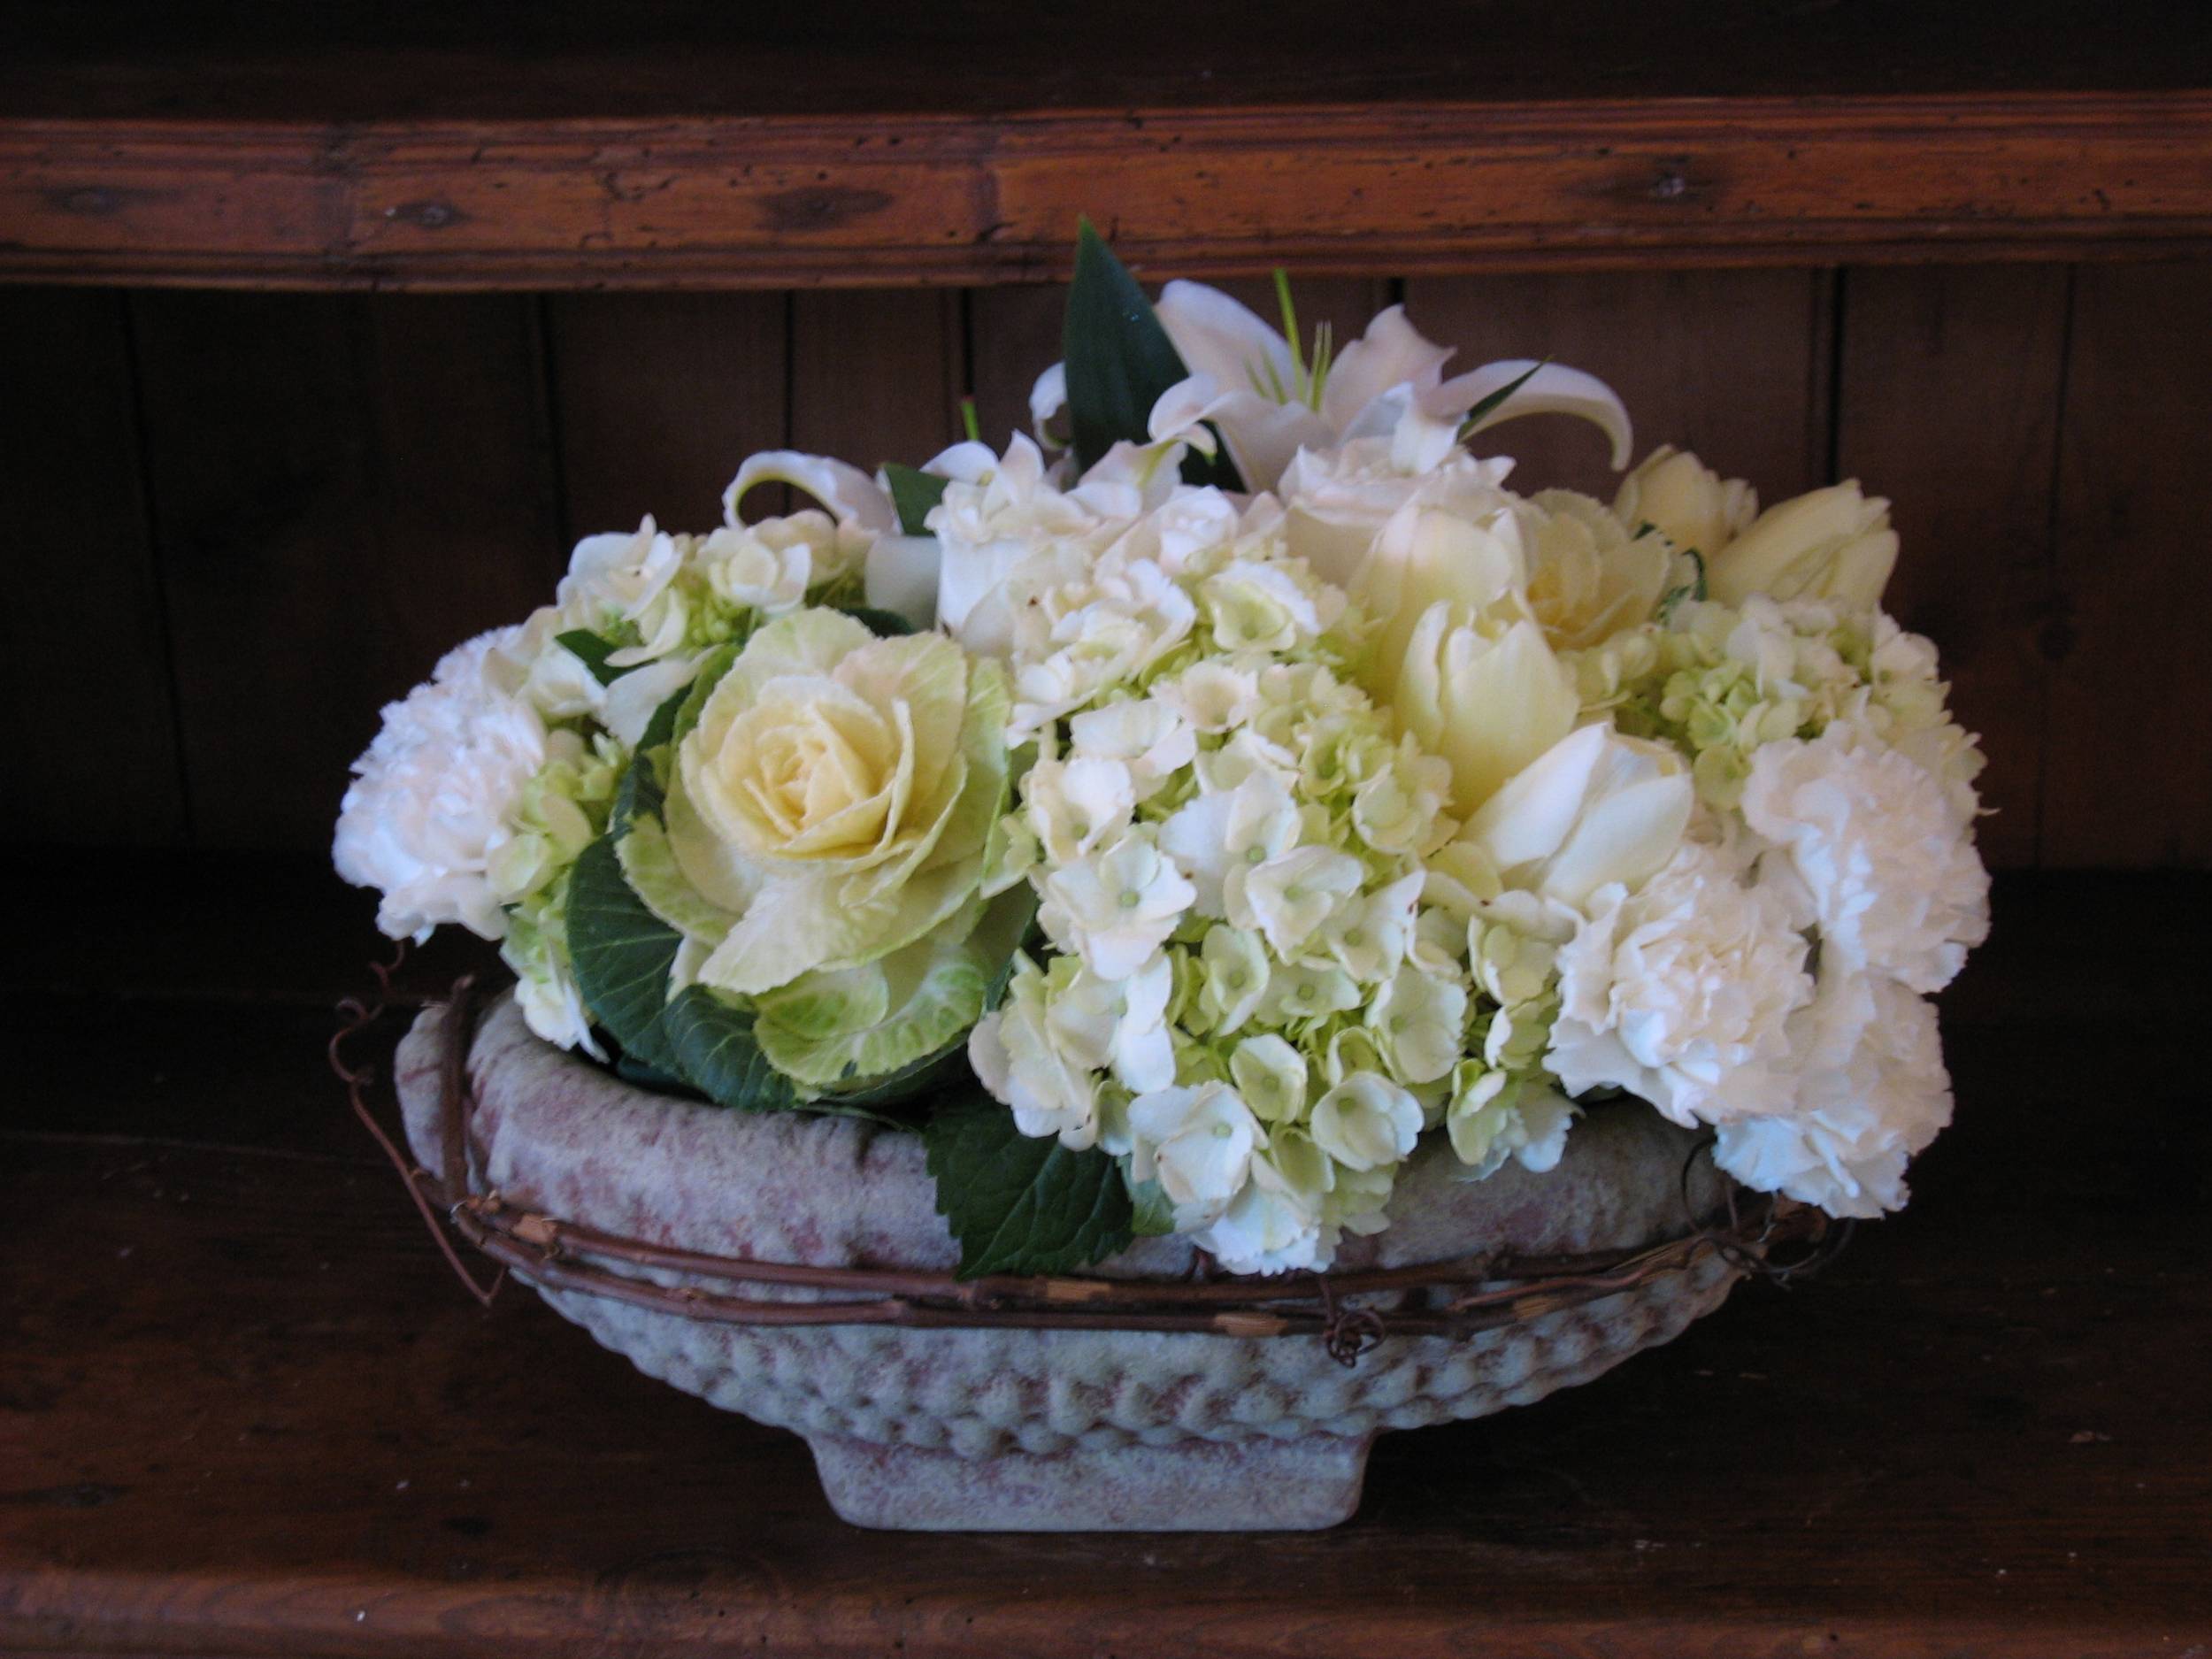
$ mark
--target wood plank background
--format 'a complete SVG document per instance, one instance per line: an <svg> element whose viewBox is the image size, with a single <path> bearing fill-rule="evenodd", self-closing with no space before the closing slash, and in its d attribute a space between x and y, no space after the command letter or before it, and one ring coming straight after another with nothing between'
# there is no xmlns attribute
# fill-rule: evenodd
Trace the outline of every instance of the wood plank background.
<svg viewBox="0 0 2212 1659"><path fill-rule="evenodd" d="M1056 352L1058 293L1051 288L721 294L416 296L78 290L0 288L0 499L17 546L0 641L27 749L5 833L13 841L304 849L325 845L349 762L373 733L378 711L465 634L521 616L549 593L572 538L655 513L664 526L704 528L742 455L786 442L872 462L924 459L958 432L957 401L971 393L993 442L1025 422L1028 381ZM1991 861L2007 866L2212 865L2212 687L2198 645L2212 605L2201 505L2212 363L2212 264L1546 274L1305 282L1305 311L1348 330L1391 296L1468 358L1546 354L1611 379L1638 419L1640 449L1670 439L1755 482L1768 501L1842 475L1892 498L1906 548L1892 608L1941 644L1962 718L1985 735ZM1517 483L1612 489L1595 432L1540 422L1498 434L1521 460Z"/></svg>

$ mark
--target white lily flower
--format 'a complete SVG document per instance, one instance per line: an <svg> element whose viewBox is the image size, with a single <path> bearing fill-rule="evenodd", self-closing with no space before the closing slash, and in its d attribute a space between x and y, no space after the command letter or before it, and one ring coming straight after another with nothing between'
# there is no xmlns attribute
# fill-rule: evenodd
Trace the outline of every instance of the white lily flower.
<svg viewBox="0 0 2212 1659"><path fill-rule="evenodd" d="M1217 430L1248 490L1272 490L1299 450L1330 449L1356 438L1389 435L1413 410L1440 428L1444 450L1473 406L1526 377L1517 391L1476 422L1476 430L1525 414L1563 411L1600 424L1612 441L1615 468L1625 468L1631 453L1629 418L1617 396L1595 377L1558 365L1518 359L1488 365L1446 381L1442 371L1454 350L1425 339L1394 304L1375 316L1363 336L1332 358L1325 330L1317 339L1314 357L1230 296L1207 285L1180 280L1167 284L1154 310L1189 374L1161 396L1149 414L1148 431L1155 446L1179 442L1210 454ZM1032 396L1032 416L1041 425L1065 406L1065 365L1056 365L1039 379Z"/></svg>

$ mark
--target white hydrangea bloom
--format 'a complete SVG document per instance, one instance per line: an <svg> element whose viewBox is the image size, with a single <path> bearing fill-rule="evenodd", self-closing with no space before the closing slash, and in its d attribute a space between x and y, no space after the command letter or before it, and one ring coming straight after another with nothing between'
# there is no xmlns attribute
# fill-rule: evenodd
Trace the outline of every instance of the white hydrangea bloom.
<svg viewBox="0 0 2212 1659"><path fill-rule="evenodd" d="M1116 761L1125 766L1136 799L1148 799L1172 776L1192 763L1197 751L1196 733L1178 708L1162 698L1149 697L1111 703L1075 715L1068 723L1071 754Z"/></svg>
<svg viewBox="0 0 2212 1659"><path fill-rule="evenodd" d="M634 533L586 536L573 549L569 572L557 588L557 603L565 626L602 634L624 624L635 631L638 641L613 650L607 660L614 667L631 667L657 660L683 647L691 610L679 578L687 565L683 549L648 515Z"/></svg>
<svg viewBox="0 0 2212 1659"><path fill-rule="evenodd" d="M1323 846L1306 843L1256 864L1233 863L1223 887L1227 919L1234 926L1259 930L1279 956L1292 958L1317 930L1360 888L1366 873L1357 858Z"/></svg>
<svg viewBox="0 0 2212 1659"><path fill-rule="evenodd" d="M1048 589L1019 611L1015 619L1016 700L1011 727L1013 741L1025 741L1049 722L1072 713L1108 690L1135 680L1188 636L1198 616L1195 602L1151 560L1109 558L1076 579Z"/></svg>
<svg viewBox="0 0 2212 1659"><path fill-rule="evenodd" d="M1892 975L1916 992L1933 993L1956 976L1968 949L1987 935L1988 875L1972 843L1970 821L1962 817L1942 780L1855 723L1839 721L1811 741L1792 739L1765 745L1754 755L1741 803L1745 822L1773 849L1762 861L1762 876L1792 908L1800 925L1818 926L1824 961L1839 970Z"/></svg>
<svg viewBox="0 0 2212 1659"><path fill-rule="evenodd" d="M1558 954L1561 1013L1552 1030L1548 1064L1571 1094L1608 1086L1627 1089L1678 1123L1717 1122L1770 1109L1786 1083L1789 1015L1812 1000L1813 983L1805 972L1806 943L1772 890L1742 884L1731 863L1706 844L1689 842L1637 893L1609 886L1592 896L1589 918Z"/></svg>
<svg viewBox="0 0 2212 1659"><path fill-rule="evenodd" d="M784 518L772 518L749 526L740 523L718 528L700 541L692 556L710 590L727 605L754 608L771 617L800 606L811 588L849 572L862 563L872 536L856 524L840 525L823 511L810 510Z"/></svg>
<svg viewBox="0 0 2212 1659"><path fill-rule="evenodd" d="M1025 960L1018 964L1000 1008L984 1016L971 1033L968 1052L979 1079L996 1099L1008 1105L1025 1135L1055 1136L1073 1151L1095 1145L1100 1133L1100 1085L1088 1059L1071 1049L1066 1029L1051 1020L1047 975Z"/></svg>
<svg viewBox="0 0 2212 1659"><path fill-rule="evenodd" d="M1264 1130L1236 1091L1225 1083L1210 1082L1193 1087L1169 1087L1137 1095L1129 1104L1128 1116L1133 1143L1132 1173L1138 1181L1156 1180L1175 1208L1178 1228L1186 1232L1202 1227L1219 1217L1246 1184L1255 1151L1267 1143Z"/></svg>
<svg viewBox="0 0 2212 1659"><path fill-rule="evenodd" d="M1423 1125L1423 1113L1413 1094L1387 1078L1374 1072L1356 1072L1326 1093L1313 1107L1310 1131L1315 1143L1341 1167L1364 1171L1397 1164L1410 1153Z"/></svg>
<svg viewBox="0 0 2212 1659"><path fill-rule="evenodd" d="M1156 954L1132 974L1118 981L1104 979L1087 968L1078 968L1051 996L1047 1018L1065 1050L1092 1067L1108 1070L1120 1085L1134 1093L1166 1088L1175 1081L1175 1057L1164 1016L1173 987L1173 969L1164 955Z"/></svg>
<svg viewBox="0 0 2212 1659"><path fill-rule="evenodd" d="M1280 1156L1262 1153L1250 1161L1247 1183L1196 1240L1233 1272L1260 1274L1325 1268L1331 1258L1325 1239L1325 1181L1332 1171L1325 1156L1307 1160L1299 1171L1302 1181L1286 1173Z"/></svg>
<svg viewBox="0 0 2212 1659"><path fill-rule="evenodd" d="M1824 976L1819 1001L1793 1019L1792 1041L1804 1058L1794 1099L1787 1110L1731 1120L1720 1125L1715 1156L1718 1167L1755 1190L1778 1192L1839 1217L1870 1217L1905 1205L1905 1166L1950 1121L1953 1097L1941 1055L1934 1005L1894 981L1847 975Z"/></svg>
<svg viewBox="0 0 2212 1659"><path fill-rule="evenodd" d="M368 750L354 764L355 779L343 798L333 852L338 872L348 881L381 892L377 925L388 937L423 940L439 925L456 921L488 940L503 936L506 918L487 872L512 833L511 809L547 757L547 729L534 707L514 692L512 664L501 655L520 631L508 628L483 634L447 654L428 681L383 710L381 727Z"/></svg>
<svg viewBox="0 0 2212 1659"><path fill-rule="evenodd" d="M1195 890L1156 846L1148 830L1134 830L1099 854L1053 871L1046 877L1040 920L1056 944L1080 956L1087 966L1105 980L1126 979L1163 944L1195 897Z"/></svg>
<svg viewBox="0 0 2212 1659"><path fill-rule="evenodd" d="M1118 759L1079 756L1069 760L1042 760L1033 765L1025 787L1025 811L1029 825L1047 856L1060 864L1075 864L1117 840L1129 827L1137 796L1129 767Z"/></svg>

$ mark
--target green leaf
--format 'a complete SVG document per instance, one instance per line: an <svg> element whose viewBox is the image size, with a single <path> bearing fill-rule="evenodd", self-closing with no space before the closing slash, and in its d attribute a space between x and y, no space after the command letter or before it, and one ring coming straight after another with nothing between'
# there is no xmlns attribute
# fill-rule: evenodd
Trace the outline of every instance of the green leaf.
<svg viewBox="0 0 2212 1659"><path fill-rule="evenodd" d="M1501 406L1516 393L1548 363L1548 359L1538 364L1508 384L1481 399L1470 408L1459 429L1459 436L1463 440L1471 435L1481 420Z"/></svg>
<svg viewBox="0 0 2212 1659"><path fill-rule="evenodd" d="M741 655L741 647L727 643L716 649L701 662L686 690L668 733L667 741L680 741L697 725L707 701Z"/></svg>
<svg viewBox="0 0 2212 1659"><path fill-rule="evenodd" d="M664 814L666 785L657 771L657 756L665 750L665 743L651 748L641 746L634 754L628 767L617 787L609 821L609 835L618 841L627 837L641 814L659 821Z"/></svg>
<svg viewBox="0 0 2212 1659"><path fill-rule="evenodd" d="M1694 563L1695 574L1692 580L1674 587L1663 595L1656 609L1657 619L1663 624L1670 622L1678 606L1686 599L1702 602L1708 595L1706 560L1697 549L1682 549L1682 556Z"/></svg>
<svg viewBox="0 0 2212 1659"><path fill-rule="evenodd" d="M936 1184L936 1206L962 1245L958 1277L964 1279L995 1273L1030 1275L1069 1271L1098 1262L1125 1248L1133 1238L1131 1198L1116 1159L1097 1148L1071 1152L1053 1137L1029 1137L1021 1133L1009 1110L980 1094L940 1109L926 1130L927 1167Z"/></svg>
<svg viewBox="0 0 2212 1659"><path fill-rule="evenodd" d="M950 480L898 463L887 463L884 469L902 533L910 535L926 534L926 513L939 503Z"/></svg>
<svg viewBox="0 0 2212 1659"><path fill-rule="evenodd" d="M695 1094L696 1091L685 1079L642 1064L626 1051L616 1056L614 1067L617 1075L625 1080L664 1094Z"/></svg>
<svg viewBox="0 0 2212 1659"><path fill-rule="evenodd" d="M754 1036L755 1018L751 1011L728 1002L704 986L692 985L668 1004L664 1023L681 1073L712 1101L724 1107L757 1111L789 1110L803 1103L790 1080L774 1069L758 1048Z"/></svg>
<svg viewBox="0 0 2212 1659"><path fill-rule="evenodd" d="M893 638L912 634L917 631L905 618L895 612L861 605L846 605L836 608L859 621L879 638Z"/></svg>
<svg viewBox="0 0 2212 1659"><path fill-rule="evenodd" d="M1074 275L1066 305L1063 344L1072 442L1079 469L1090 468L1118 442L1148 443L1150 410L1164 393L1189 376L1187 368L1140 285L1086 219L1080 223ZM1225 448L1218 446L1213 458L1189 452L1183 465L1184 481L1241 491L1243 484Z"/></svg>
<svg viewBox="0 0 2212 1659"><path fill-rule="evenodd" d="M611 836L603 836L585 849L571 873L567 922L568 945L580 993L595 1018L636 1062L667 1074L683 1071L664 1025L668 979L682 936L654 917L625 880Z"/></svg>
<svg viewBox="0 0 2212 1659"><path fill-rule="evenodd" d="M602 686L609 685L643 664L633 664L618 667L611 665L608 659L619 648L599 635L585 630L572 630L557 634L556 641L580 659Z"/></svg>

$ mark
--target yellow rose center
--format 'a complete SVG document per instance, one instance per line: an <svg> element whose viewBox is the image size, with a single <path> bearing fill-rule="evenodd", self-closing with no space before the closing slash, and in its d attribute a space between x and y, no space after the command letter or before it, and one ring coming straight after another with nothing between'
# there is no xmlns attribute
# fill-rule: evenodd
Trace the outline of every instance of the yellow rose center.
<svg viewBox="0 0 2212 1659"><path fill-rule="evenodd" d="M815 681L764 699L732 723L710 764L711 781L727 810L727 826L755 856L808 859L850 859L879 850L896 835L912 772L910 718L902 701L875 708L833 682Z"/></svg>

